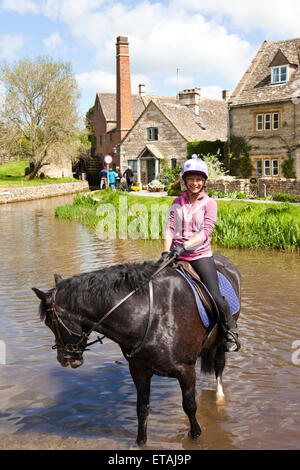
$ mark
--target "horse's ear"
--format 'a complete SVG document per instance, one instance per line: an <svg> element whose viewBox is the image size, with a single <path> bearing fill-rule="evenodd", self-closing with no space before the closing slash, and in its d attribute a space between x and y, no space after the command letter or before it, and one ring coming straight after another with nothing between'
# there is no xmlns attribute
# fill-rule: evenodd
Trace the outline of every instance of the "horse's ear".
<svg viewBox="0 0 300 470"><path fill-rule="evenodd" d="M32 289L35 293L39 299L46 301L48 300L49 296L50 295L36 288L32 288Z"/></svg>
<svg viewBox="0 0 300 470"><path fill-rule="evenodd" d="M54 276L56 287L63 279L60 275L56 274L54 274Z"/></svg>

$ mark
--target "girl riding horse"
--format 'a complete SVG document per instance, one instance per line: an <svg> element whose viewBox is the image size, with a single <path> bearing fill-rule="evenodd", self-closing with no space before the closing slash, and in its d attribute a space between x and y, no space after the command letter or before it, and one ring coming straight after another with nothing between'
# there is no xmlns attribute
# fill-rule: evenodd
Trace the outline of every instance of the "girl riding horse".
<svg viewBox="0 0 300 470"><path fill-rule="evenodd" d="M184 165L182 171L182 178L185 183L187 190L174 200L170 210L164 240L164 250L161 256L161 262L175 255L180 260L188 261L199 276L202 282L206 286L216 303L219 311L221 323L225 333L224 349L229 352L236 351L240 349L236 324L226 300L221 294L219 287L217 272L211 249L211 236L217 221L217 203L206 195L204 188L208 175L207 165L194 154Z"/></svg>

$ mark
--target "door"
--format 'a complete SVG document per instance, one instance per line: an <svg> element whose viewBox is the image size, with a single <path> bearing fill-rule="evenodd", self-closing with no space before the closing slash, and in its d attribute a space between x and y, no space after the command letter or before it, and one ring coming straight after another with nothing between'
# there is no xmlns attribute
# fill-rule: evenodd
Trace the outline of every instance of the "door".
<svg viewBox="0 0 300 470"><path fill-rule="evenodd" d="M147 160L147 183L149 183L153 180L155 179L155 160L153 159L149 160Z"/></svg>

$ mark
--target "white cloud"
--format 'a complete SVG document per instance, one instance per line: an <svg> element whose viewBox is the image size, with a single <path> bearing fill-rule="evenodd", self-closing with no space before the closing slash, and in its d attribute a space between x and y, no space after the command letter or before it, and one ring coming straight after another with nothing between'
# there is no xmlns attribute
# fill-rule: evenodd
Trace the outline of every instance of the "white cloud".
<svg viewBox="0 0 300 470"><path fill-rule="evenodd" d="M16 35L12 35L6 34L8 35L0 35L0 58L10 60L15 58L17 54L18 51L22 48L24 44L24 40L22 35L20 34Z"/></svg>
<svg viewBox="0 0 300 470"><path fill-rule="evenodd" d="M60 53L64 46L63 41L58 32L56 32L49 36L49 37L44 39L43 41L44 45L47 50L48 51L53 52L57 50L59 47Z"/></svg>
<svg viewBox="0 0 300 470"><path fill-rule="evenodd" d="M88 90L96 92L107 92L116 93L116 77L114 73L109 73L98 70L94 71L81 73L76 75L76 79L79 87L82 90ZM142 83L146 85L147 93L151 93L151 84L149 80L145 75L139 75L131 74L131 87L133 95L138 93L138 85Z"/></svg>
<svg viewBox="0 0 300 470"><path fill-rule="evenodd" d="M228 79L228 70L232 81L238 80L251 60L255 52L247 41L241 39L235 34L231 34L222 26L213 21L208 21L200 14L189 13L184 6L175 9L173 3L151 3L147 0L132 5L113 1L105 2L101 0L67 0L63 1L53 0L47 0L44 4L44 13L53 19L58 18L69 26L72 35L80 41L81 47L88 47L95 51L95 66L106 72L114 71L115 63L115 40L118 35L125 35L129 37L132 73L153 77L158 74L162 74L166 77L174 77L177 68L181 68L185 77L192 77L196 73L202 75L208 72L215 73L220 79L224 78Z"/></svg>
<svg viewBox="0 0 300 470"><path fill-rule="evenodd" d="M201 92L200 94L202 98L217 99L221 100L222 98L222 93L223 89L221 87L215 86L209 86L205 87L201 87Z"/></svg>
<svg viewBox="0 0 300 470"><path fill-rule="evenodd" d="M2 8L7 11L13 11L19 13L25 14L26 13L31 13L35 14L38 13L39 9L38 5L33 1L31 0L3 0L2 3Z"/></svg>
<svg viewBox="0 0 300 470"><path fill-rule="evenodd" d="M174 8L179 8L183 7L192 12L199 12L203 14L210 14L220 21L227 19L232 27L248 32L252 30L257 30L259 29L269 35L280 37L280 35L285 36L281 39L291 38L299 35L300 2L297 0L286 0L283 2L271 0L246 0L242 1L230 0L197 0L170 0Z"/></svg>
<svg viewBox="0 0 300 470"><path fill-rule="evenodd" d="M115 93L116 87L116 80L115 75L111 73L107 73L100 70L96 71L88 72L81 73L76 75L76 79L79 87L84 90L94 90L96 94L96 92L111 92Z"/></svg>

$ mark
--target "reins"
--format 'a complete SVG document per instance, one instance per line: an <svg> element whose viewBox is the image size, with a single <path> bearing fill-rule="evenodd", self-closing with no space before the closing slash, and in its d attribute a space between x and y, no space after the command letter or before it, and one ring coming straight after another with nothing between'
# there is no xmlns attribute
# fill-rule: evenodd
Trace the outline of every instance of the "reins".
<svg viewBox="0 0 300 470"><path fill-rule="evenodd" d="M52 348L62 347L65 352L72 353L85 352L86 347L99 342L102 344L102 340L104 336L90 343L86 344L84 348L80 348L80 346L83 341L88 339L92 332L96 330L114 311L147 283L149 283L149 314L148 321L145 333L141 342L130 354L126 355L129 358L133 357L141 348L144 342L150 328L153 305L153 292L152 279L177 257L173 256L162 263L160 267L151 275L149 279L133 290L115 305L86 333L82 333L80 334L73 331L63 322L56 311L54 306L49 307L47 310L53 312L55 318L51 320L54 323L58 339L59 339L60 345L55 344ZM69 334L80 337L79 342L72 344L64 344L57 323L58 321L66 330Z"/></svg>

